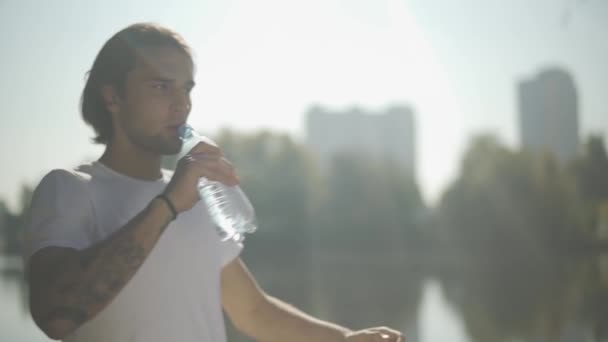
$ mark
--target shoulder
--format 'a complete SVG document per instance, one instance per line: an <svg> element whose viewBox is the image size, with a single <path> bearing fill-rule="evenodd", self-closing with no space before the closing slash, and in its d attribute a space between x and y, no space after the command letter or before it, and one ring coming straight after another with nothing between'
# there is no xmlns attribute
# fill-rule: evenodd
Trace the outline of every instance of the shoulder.
<svg viewBox="0 0 608 342"><path fill-rule="evenodd" d="M91 173L87 171L87 166L83 165L75 169L54 169L47 173L43 178L41 182L47 181L62 182L60 181L66 182L85 183L91 180Z"/></svg>
<svg viewBox="0 0 608 342"><path fill-rule="evenodd" d="M62 169L54 169L46 174L41 180L34 192L31 201L23 234L24 254L26 260L39 249L50 246L78 248L88 245L93 241L93 218L94 214L88 189L86 185L88 181L86 175L74 170Z"/></svg>
<svg viewBox="0 0 608 342"><path fill-rule="evenodd" d="M64 194L76 197L86 194L86 186L89 182L91 178L90 174L78 170L62 169L54 169L49 172L42 178L35 191L35 196L37 197L41 196L45 197L49 196L54 197L59 194Z"/></svg>

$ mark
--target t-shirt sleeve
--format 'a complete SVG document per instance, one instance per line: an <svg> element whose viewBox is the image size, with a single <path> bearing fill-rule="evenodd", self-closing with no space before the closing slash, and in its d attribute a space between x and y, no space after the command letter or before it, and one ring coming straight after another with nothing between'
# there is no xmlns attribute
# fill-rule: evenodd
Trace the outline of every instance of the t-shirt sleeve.
<svg viewBox="0 0 608 342"><path fill-rule="evenodd" d="M231 240L227 240L229 241L220 242L221 260L221 266L224 267L232 261L239 256L243 248L243 243Z"/></svg>
<svg viewBox="0 0 608 342"><path fill-rule="evenodd" d="M26 262L36 251L49 246L66 247L80 249L88 247L91 243L92 230L91 219L91 202L83 179L67 170L53 170L44 177L35 190L33 196L24 233L24 246L23 255Z"/></svg>

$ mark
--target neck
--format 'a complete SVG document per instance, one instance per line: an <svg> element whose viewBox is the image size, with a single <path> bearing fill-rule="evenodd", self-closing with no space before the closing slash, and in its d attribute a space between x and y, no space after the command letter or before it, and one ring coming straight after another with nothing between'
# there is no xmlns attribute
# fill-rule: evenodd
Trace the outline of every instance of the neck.
<svg viewBox="0 0 608 342"><path fill-rule="evenodd" d="M128 176L144 180L156 180L162 176L161 169L161 162L162 156L151 152L143 150L131 144L125 144L120 146L114 142L109 142L104 152L99 161L115 171Z"/></svg>

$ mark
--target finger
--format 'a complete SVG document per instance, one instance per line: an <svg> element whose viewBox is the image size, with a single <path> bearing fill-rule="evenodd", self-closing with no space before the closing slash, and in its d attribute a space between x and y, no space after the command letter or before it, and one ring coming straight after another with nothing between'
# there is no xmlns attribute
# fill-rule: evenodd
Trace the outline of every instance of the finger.
<svg viewBox="0 0 608 342"><path fill-rule="evenodd" d="M392 329L385 327L378 327L376 328L369 329L373 331L379 332L384 341L397 341L401 342L405 340L402 333L393 329Z"/></svg>
<svg viewBox="0 0 608 342"><path fill-rule="evenodd" d="M196 153L190 153L186 156L194 160L220 160L223 156L219 154L215 154L204 152L200 152Z"/></svg>
<svg viewBox="0 0 608 342"><path fill-rule="evenodd" d="M391 337L389 335L378 332L374 332L371 336L371 339L369 340L376 342L387 342L391 341Z"/></svg>
<svg viewBox="0 0 608 342"><path fill-rule="evenodd" d="M189 155L186 157L194 161L202 161L211 163L216 163L222 167L220 168L231 174L235 174L235 169L233 165L230 161L223 157L218 155L210 155L206 153L197 153L195 154ZM208 165L214 165L210 164Z"/></svg>
<svg viewBox="0 0 608 342"><path fill-rule="evenodd" d="M238 179L237 179L233 177L229 177L224 174L214 171L210 170L206 170L204 175L203 176L206 180L215 182L219 182L228 186L231 186L238 185Z"/></svg>
<svg viewBox="0 0 608 342"><path fill-rule="evenodd" d="M231 186L240 183L239 179L232 164L224 158L212 157L199 157L198 159L191 155L187 155L179 162L185 165L191 165L188 167L193 167L196 172L196 177L203 177L215 181L219 181Z"/></svg>
<svg viewBox="0 0 608 342"><path fill-rule="evenodd" d="M231 164L222 158L218 160L216 159L210 159L196 160L192 162L196 164L196 167L200 170L199 177L203 177L213 181L218 181L230 186L236 185L239 183L239 179L232 164Z"/></svg>
<svg viewBox="0 0 608 342"><path fill-rule="evenodd" d="M189 154L207 153L213 155L223 155L222 151L221 150L218 146L210 144L206 142L198 142L189 152Z"/></svg>
<svg viewBox="0 0 608 342"><path fill-rule="evenodd" d="M381 333L381 335L383 339L382 341L385 342L402 342L403 340L403 336L399 333Z"/></svg>
<svg viewBox="0 0 608 342"><path fill-rule="evenodd" d="M223 158L219 158L218 160L207 161L210 165L210 167L214 168L217 172L222 173L230 177L236 177L236 172L234 166L227 159Z"/></svg>
<svg viewBox="0 0 608 342"><path fill-rule="evenodd" d="M388 334L380 333L375 337L374 341L383 342L395 342L399 341L399 337L397 336L392 336Z"/></svg>
<svg viewBox="0 0 608 342"><path fill-rule="evenodd" d="M392 342L391 336L387 335L378 331L372 331L370 328L369 330L362 332L357 335L358 339L355 341L366 342Z"/></svg>

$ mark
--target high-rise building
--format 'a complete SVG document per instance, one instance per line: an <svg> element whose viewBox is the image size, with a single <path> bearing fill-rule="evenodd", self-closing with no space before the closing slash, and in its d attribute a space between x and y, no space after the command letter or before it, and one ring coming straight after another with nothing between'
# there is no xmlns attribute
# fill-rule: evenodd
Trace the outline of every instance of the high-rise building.
<svg viewBox="0 0 608 342"><path fill-rule="evenodd" d="M316 105L309 110L306 117L307 145L320 157L322 162L326 162L336 153L349 150L361 153L368 153L376 157L384 157L392 160L411 173L415 173L415 131L413 113L411 108L404 106L393 106L381 113L370 113L357 108L341 112L332 112Z"/></svg>
<svg viewBox="0 0 608 342"><path fill-rule="evenodd" d="M563 70L556 68L551 68L542 71L533 79L521 81L518 86L519 119L521 146L526 149L547 149L554 153L559 161L563 163L575 157L577 153L579 143L578 98L574 82L570 74Z"/></svg>

